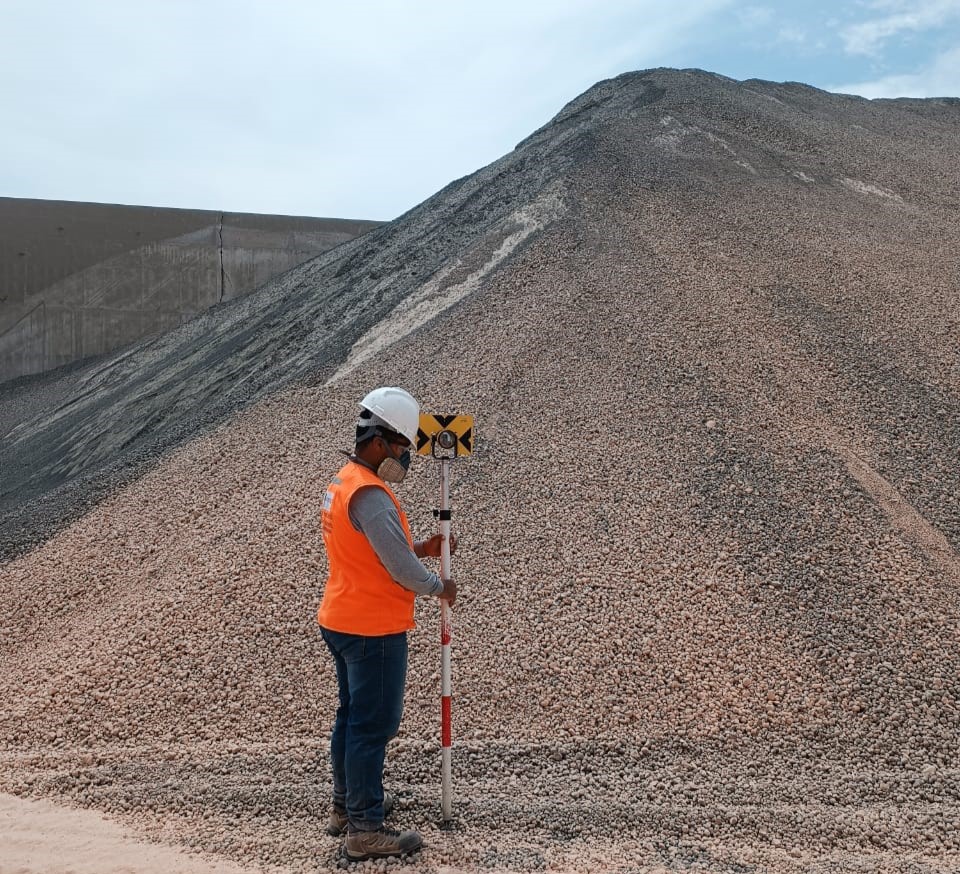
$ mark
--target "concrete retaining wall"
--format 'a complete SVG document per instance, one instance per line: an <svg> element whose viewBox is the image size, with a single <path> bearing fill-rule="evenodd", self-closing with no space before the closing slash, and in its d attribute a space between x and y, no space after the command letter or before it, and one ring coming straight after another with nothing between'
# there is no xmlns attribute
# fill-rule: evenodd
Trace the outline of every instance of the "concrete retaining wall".
<svg viewBox="0 0 960 874"><path fill-rule="evenodd" d="M44 371L114 350L141 337L175 327L217 303L249 292L275 276L377 226L376 222L244 214L0 198L0 382Z"/></svg>

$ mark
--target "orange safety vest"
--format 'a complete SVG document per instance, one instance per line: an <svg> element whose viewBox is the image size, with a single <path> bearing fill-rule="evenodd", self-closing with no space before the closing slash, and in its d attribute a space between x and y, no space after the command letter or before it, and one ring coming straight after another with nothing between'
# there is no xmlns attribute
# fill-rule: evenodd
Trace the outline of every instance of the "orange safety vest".
<svg viewBox="0 0 960 874"><path fill-rule="evenodd" d="M352 497L361 487L373 486L384 489L396 505L409 545L413 550L413 541L407 518L393 492L379 476L362 464L350 460L336 475L327 490L321 512L322 533L328 557L329 575L318 613L318 622L323 627L337 632L370 636L380 636L402 632L415 628L414 611L415 593L396 582L382 563L365 535L354 527L349 517L349 504Z"/></svg>

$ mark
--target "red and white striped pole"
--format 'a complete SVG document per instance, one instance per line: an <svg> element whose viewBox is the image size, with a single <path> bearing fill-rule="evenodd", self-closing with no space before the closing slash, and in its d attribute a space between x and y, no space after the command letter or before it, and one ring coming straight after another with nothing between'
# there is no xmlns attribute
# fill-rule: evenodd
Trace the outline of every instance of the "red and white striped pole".
<svg viewBox="0 0 960 874"><path fill-rule="evenodd" d="M441 732L442 766L441 804L443 822L449 822L452 818L452 738L451 715L451 658L452 620L450 604L441 598ZM441 458L441 497L439 514L440 532L443 536L441 547L441 578L446 580L451 578L451 553L450 548L451 526L451 515L449 503L449 458Z"/></svg>

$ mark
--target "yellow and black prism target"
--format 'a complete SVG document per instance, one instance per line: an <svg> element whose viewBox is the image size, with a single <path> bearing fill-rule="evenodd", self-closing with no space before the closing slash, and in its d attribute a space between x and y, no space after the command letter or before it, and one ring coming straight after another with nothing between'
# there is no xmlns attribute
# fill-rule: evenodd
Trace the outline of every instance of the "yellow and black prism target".
<svg viewBox="0 0 960 874"><path fill-rule="evenodd" d="M474 426L473 417L469 415L432 414L420 413L419 428L417 436L417 454L422 455L437 455L438 451L449 456L466 456L472 454L474 441Z"/></svg>

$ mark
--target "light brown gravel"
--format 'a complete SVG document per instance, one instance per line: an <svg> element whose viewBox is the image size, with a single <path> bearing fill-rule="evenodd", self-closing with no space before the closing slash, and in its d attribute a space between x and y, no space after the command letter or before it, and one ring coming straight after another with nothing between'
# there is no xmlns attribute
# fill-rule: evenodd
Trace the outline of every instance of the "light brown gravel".
<svg viewBox="0 0 960 874"><path fill-rule="evenodd" d="M782 105L698 79L667 107L649 106L598 126L590 151L564 184L565 215L530 241L461 303L327 387L305 386L274 397L179 450L49 542L0 569L1 788L25 797L53 797L110 814L148 838L213 852L229 860L306 871L334 869L338 842L323 835L330 779L323 756L334 705L334 677L313 621L326 568L316 521L324 488L347 448L358 398L374 384L402 384L430 410L474 413L479 435L475 456L456 467L452 491L460 548L453 567L460 586L454 632L456 829L439 831L439 656L436 601L419 605L402 732L388 753L387 782L399 796L398 825L422 829L427 845L408 870L815 872L956 871L960 866L960 635L957 321L960 306L956 174L946 170L960 135L960 117L944 108L932 143L915 142L902 114L865 101L845 125L830 121L834 98L799 86L766 86ZM431 533L438 475L421 460L400 492L419 535Z"/></svg>

